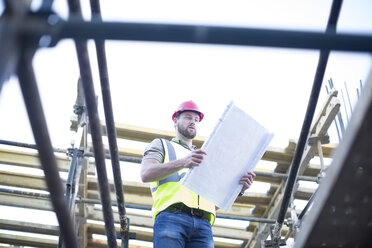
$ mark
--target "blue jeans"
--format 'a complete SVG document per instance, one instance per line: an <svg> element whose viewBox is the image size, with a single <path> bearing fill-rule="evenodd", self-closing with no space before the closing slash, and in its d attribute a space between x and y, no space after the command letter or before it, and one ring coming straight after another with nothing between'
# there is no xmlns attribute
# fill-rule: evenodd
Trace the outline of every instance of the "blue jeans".
<svg viewBox="0 0 372 248"><path fill-rule="evenodd" d="M213 248L214 244L212 230L210 222L206 219L193 216L183 212L171 212L163 211L158 214L155 221L154 227L153 242L154 248Z"/></svg>

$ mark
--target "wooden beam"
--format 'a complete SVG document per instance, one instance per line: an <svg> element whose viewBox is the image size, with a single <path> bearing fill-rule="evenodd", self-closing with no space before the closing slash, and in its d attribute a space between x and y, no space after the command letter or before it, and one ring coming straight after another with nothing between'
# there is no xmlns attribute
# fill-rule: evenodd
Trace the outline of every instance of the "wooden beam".
<svg viewBox="0 0 372 248"><path fill-rule="evenodd" d="M88 247L91 248L107 248L108 246L107 241L105 240L92 239L88 240ZM129 242L129 248L149 248L148 246L142 245L134 245ZM122 241L118 240L118 246L121 246L121 242Z"/></svg>
<svg viewBox="0 0 372 248"><path fill-rule="evenodd" d="M0 148L0 163L1 163L9 165L14 165L26 167L31 168L36 168L41 169L41 166L38 155L38 152L14 151L16 150L14 150L4 149ZM57 164L59 169L62 171L68 171L69 167L69 163L70 163L66 156L65 157L59 156L61 155L56 155Z"/></svg>
<svg viewBox="0 0 372 248"><path fill-rule="evenodd" d="M237 198L236 203L240 204L263 205L268 204L270 200L270 196L266 194L256 193L249 193L245 195L245 196ZM124 182L124 192L127 193L132 193L141 195L151 197L151 193L150 189L148 185L142 183L132 182ZM90 178L88 184L88 189L91 190L97 190L98 188L98 184L96 179L94 178ZM112 181L110 181L111 191L114 192L114 186Z"/></svg>
<svg viewBox="0 0 372 248"><path fill-rule="evenodd" d="M289 165L291 161L293 156L293 152L287 152L289 151L285 148L281 148L273 147L269 146L265 152L262 158L262 160L270 161ZM123 147L119 148L119 155L126 156L132 156L140 158L142 158L143 154L144 151L142 150L127 148L121 148Z"/></svg>
<svg viewBox="0 0 372 248"><path fill-rule="evenodd" d="M0 201L0 205L15 207L27 208L32 209L40 210L53 211L53 209L50 200L36 199L15 195L9 195L1 193L0 194L1 199Z"/></svg>
<svg viewBox="0 0 372 248"><path fill-rule="evenodd" d="M222 225L212 225L213 235L216 237L228 238L232 239L247 240L251 237L251 233L248 232L241 228L235 228L229 227ZM134 226L150 228L152 230L153 226L153 218L150 216L139 215L133 214L128 214L127 216L130 220L130 224ZM88 215L89 219L92 219L98 221L103 221L103 216L102 212L89 206L88 211ZM98 234L104 234L104 227L100 225L94 225L88 224L88 230L94 227ZM140 239L142 240L147 241L152 241L152 231L148 232L140 234L146 236ZM114 214L115 222L119 223L119 218L118 214ZM100 229L100 231L97 230L98 226Z"/></svg>
<svg viewBox="0 0 372 248"><path fill-rule="evenodd" d="M38 234L52 235L57 236L59 235L59 226L40 224L32 223L20 221L10 220L0 219L0 229L5 230L18 231L22 232L26 232Z"/></svg>
<svg viewBox="0 0 372 248"><path fill-rule="evenodd" d="M47 190L44 178L43 176L33 175L21 173L12 172L4 171L0 171L0 179L1 185L8 186L20 187L25 188L40 190Z"/></svg>
<svg viewBox="0 0 372 248"><path fill-rule="evenodd" d="M31 246L43 248L53 248L57 247L58 243L58 240L45 239L43 238L30 237L19 235L6 234L0 233L0 243L10 244L14 245L23 246Z"/></svg>
<svg viewBox="0 0 372 248"><path fill-rule="evenodd" d="M88 247L93 248L107 248L107 241L105 240L89 240L88 243ZM241 244L233 244L224 242L216 241L215 240L214 247L217 248L240 248L241 246ZM147 246L133 245L129 244L129 248L148 248ZM118 241L118 245L121 245L121 243L122 242Z"/></svg>
<svg viewBox="0 0 372 248"><path fill-rule="evenodd" d="M1 194L2 197L0 203L1 204L9 206L28 207L34 209L51 210L51 206L48 199L35 199L24 196L20 196ZM45 186L40 186L44 182L41 176L25 177L17 173L8 173L4 174L0 174L0 181L3 175L6 179L3 185L12 186L28 187L36 189L46 190ZM231 209L226 213L219 209L216 213L238 216L257 216L252 214L252 211L255 206L248 203L254 198L262 203L261 195L252 195L248 196L239 197L236 204L235 202ZM140 186L138 192L141 192L143 188L141 184L133 183L128 183L129 187L129 193L125 192L125 201L127 204L131 204L147 206L151 206L153 202L150 192L145 194L137 193L136 186ZM87 190L88 199L93 199L98 200L99 198L98 190ZM115 195L112 191L111 197L113 201L117 200ZM262 197L267 200L271 197L263 194ZM93 188L97 188L94 185Z"/></svg>
<svg viewBox="0 0 372 248"><path fill-rule="evenodd" d="M115 123L117 131L117 138L138 141L148 143L157 138L164 138L169 140L175 137L175 132L171 131L156 129L142 127L124 124ZM287 148L278 148L269 146L263 156L262 160L271 161L289 165L292 159L294 150L293 148L293 144L290 142ZM130 154L137 157L142 157L144 151L140 150L136 150L132 149L122 148L120 151L120 155L124 155L128 156ZM193 144L197 146L197 147L201 147L207 137L202 136L198 136L193 140ZM106 129L104 125L102 125L102 129L104 133ZM76 121L72 121L72 126L76 125Z"/></svg>

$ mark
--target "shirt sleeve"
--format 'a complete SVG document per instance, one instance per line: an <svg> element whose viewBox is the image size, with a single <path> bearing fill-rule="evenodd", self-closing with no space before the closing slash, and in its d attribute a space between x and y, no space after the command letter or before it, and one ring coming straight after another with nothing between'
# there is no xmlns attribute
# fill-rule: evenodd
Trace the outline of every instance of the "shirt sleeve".
<svg viewBox="0 0 372 248"><path fill-rule="evenodd" d="M165 154L163 145L160 139L154 139L147 147L144 152L143 159L155 159L160 162L158 163L163 163Z"/></svg>

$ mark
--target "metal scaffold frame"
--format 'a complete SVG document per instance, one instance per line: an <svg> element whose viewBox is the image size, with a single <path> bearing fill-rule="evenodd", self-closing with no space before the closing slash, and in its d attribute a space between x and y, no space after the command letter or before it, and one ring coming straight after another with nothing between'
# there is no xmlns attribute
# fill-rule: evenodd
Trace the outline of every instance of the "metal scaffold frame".
<svg viewBox="0 0 372 248"><path fill-rule="evenodd" d="M82 19L79 0L67 0L71 16L65 21L58 17L51 9L54 0L45 0L37 12L32 13L27 3L23 1L5 0L6 8L0 22L0 87L12 74L17 74L44 172L50 198L59 223L61 237L64 246L74 248L79 246L70 210L74 200L74 196L67 202L58 172L54 151L51 143L32 65L33 54L40 46L40 41L48 37L48 44L42 44L52 47L63 39L74 39L80 70L80 76L85 98L93 146L106 233L109 247L117 247L116 235L109 185L106 173L105 157L111 158L121 227L120 232L122 247L128 247L129 231L129 220L126 216L123 187L120 168L120 160L139 161L134 158L119 156L116 140L117 135L112 107L105 51L105 39L162 42L176 42L221 45L282 47L320 50L319 61L298 144L296 148L289 175L278 173L258 173L258 176L283 178L287 178L283 201L275 225L272 229L272 240L265 245L275 247L279 246L281 237L280 232L291 201L295 184L298 179L317 182L317 178L299 175L304 150L308 140L311 126L330 51L372 52L372 35L336 34L336 26L342 3L342 0L334 0L325 33L313 32L278 30L189 25L105 22L102 19L98 0L91 0L92 20L87 22ZM94 39L96 45L105 115L107 136L109 140L110 155L105 154L102 138L101 124L99 119L87 46L87 39ZM274 224L272 219L251 219L252 221ZM77 149L71 152L76 160ZM71 176L75 181L80 172ZM72 189L70 196L75 194Z"/></svg>

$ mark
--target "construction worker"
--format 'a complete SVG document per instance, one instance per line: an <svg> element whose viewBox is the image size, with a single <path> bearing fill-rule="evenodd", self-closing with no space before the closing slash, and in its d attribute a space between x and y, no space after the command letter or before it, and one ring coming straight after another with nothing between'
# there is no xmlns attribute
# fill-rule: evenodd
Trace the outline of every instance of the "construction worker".
<svg viewBox="0 0 372 248"><path fill-rule="evenodd" d="M199 122L203 120L204 115L193 101L187 101L182 103L174 113L172 118L177 136L170 141L163 139L154 139L145 150L141 166L141 177L143 182L151 182L151 190L154 202L152 209L153 211L154 225L153 242L154 248L201 248L210 248L214 247L212 228L215 218L215 205L207 200L181 185L180 181L189 168L200 165L206 155L207 156L206 152L192 145L192 141L196 135ZM250 187L255 176L254 172L248 172L239 182L244 185L240 194Z"/></svg>

